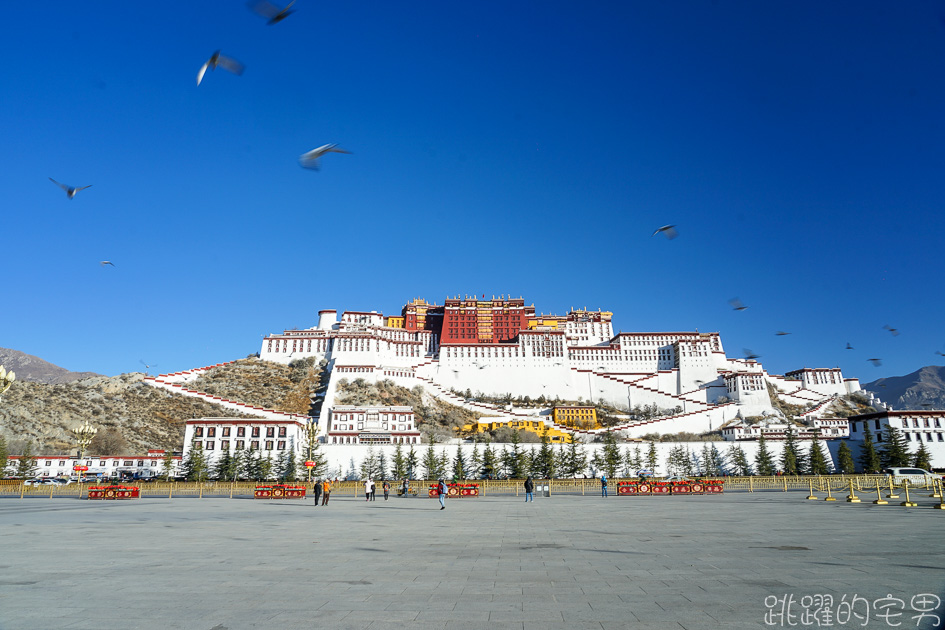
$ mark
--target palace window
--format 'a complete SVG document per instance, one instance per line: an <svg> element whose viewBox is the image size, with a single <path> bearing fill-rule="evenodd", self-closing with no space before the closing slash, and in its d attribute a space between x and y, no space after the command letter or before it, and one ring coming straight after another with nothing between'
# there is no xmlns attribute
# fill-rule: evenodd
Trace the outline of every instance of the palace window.
<svg viewBox="0 0 945 630"><path fill-rule="evenodd" d="M207 441L206 444L205 449L208 450L214 450L214 442L212 441Z"/></svg>
<svg viewBox="0 0 945 630"><path fill-rule="evenodd" d="M222 436L225 437L229 437L230 435L230 427L224 427L222 430Z"/></svg>
<svg viewBox="0 0 945 630"><path fill-rule="evenodd" d="M256 438L260 437L260 428L258 427L253 427L252 430L252 437Z"/></svg>
<svg viewBox="0 0 945 630"><path fill-rule="evenodd" d="M215 427L209 427L207 431L207 437L215 437Z"/></svg>
<svg viewBox="0 0 945 630"><path fill-rule="evenodd" d="M221 443L221 450L229 450L230 442L229 440L222 440Z"/></svg>
<svg viewBox="0 0 945 630"><path fill-rule="evenodd" d="M278 442L278 450L285 450L286 446L286 442L285 440L281 440L279 441Z"/></svg>
<svg viewBox="0 0 945 630"><path fill-rule="evenodd" d="M286 431L287 431L286 427L279 427L278 437L286 437Z"/></svg>
<svg viewBox="0 0 945 630"><path fill-rule="evenodd" d="M195 430L194 436L197 437L203 437L203 427L196 427Z"/></svg>
<svg viewBox="0 0 945 630"><path fill-rule="evenodd" d="M265 442L265 446L266 450L272 450L273 448L273 442L272 440L268 440Z"/></svg>
<svg viewBox="0 0 945 630"><path fill-rule="evenodd" d="M245 427L238 427L237 430L237 437L245 437Z"/></svg>
<svg viewBox="0 0 945 630"><path fill-rule="evenodd" d="M274 437L275 433L275 431L274 427L267 427L266 432L266 438L270 438Z"/></svg>
<svg viewBox="0 0 945 630"><path fill-rule="evenodd" d="M251 450L259 450L259 441L251 441Z"/></svg>
<svg viewBox="0 0 945 630"><path fill-rule="evenodd" d="M245 448L245 444L244 440L237 440L236 443L236 448L239 449L243 449Z"/></svg>

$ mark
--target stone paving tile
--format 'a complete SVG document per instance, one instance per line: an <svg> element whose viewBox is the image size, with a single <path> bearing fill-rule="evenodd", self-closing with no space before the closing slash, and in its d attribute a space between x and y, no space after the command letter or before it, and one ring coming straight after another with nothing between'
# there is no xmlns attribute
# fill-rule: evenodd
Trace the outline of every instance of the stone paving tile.
<svg viewBox="0 0 945 630"><path fill-rule="evenodd" d="M596 497L561 496L530 504L500 496L469 503L456 502L440 515L424 500L370 504L341 497L319 511L296 503L217 499L146 500L108 505L67 498L39 502L0 499L0 540L17 542L3 547L3 573L17 578L0 582L0 630L43 630L52 620L57 628L148 628L280 628L453 628L660 628L763 627L764 598L771 595L829 593L881 597L889 593L907 599L939 583L945 548L930 543L918 548L915 542L938 540L942 522L937 510L872 509L804 501L800 493L771 492L655 501L603 501ZM56 593L57 612L49 612L48 594Z"/></svg>

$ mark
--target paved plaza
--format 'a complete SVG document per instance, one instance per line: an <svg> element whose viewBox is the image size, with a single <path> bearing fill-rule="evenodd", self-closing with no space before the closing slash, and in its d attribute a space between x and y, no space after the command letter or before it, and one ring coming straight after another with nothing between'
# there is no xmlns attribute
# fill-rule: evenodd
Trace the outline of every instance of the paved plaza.
<svg viewBox="0 0 945 630"><path fill-rule="evenodd" d="M270 501L241 498L151 498L122 502L97 502L72 498L0 499L0 630L74 629L105 630L178 628L204 630L343 628L516 629L705 628L818 627L825 617L811 617L813 597L833 596L832 616L840 603L855 602L849 621L831 627L934 627L931 615L915 620L914 596L926 593L942 598L945 579L944 511L931 509L932 499L920 498L920 508L870 505L805 501L806 492L766 492L684 497L557 496L528 502L512 496L449 500L445 511L428 498L332 499L328 507L313 507L312 501ZM900 618L879 617L885 596L901 599Z"/></svg>

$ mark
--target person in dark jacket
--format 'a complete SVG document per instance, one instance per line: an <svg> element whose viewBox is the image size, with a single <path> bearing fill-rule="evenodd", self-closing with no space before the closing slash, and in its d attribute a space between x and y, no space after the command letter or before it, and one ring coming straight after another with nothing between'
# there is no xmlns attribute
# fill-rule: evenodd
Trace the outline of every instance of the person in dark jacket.
<svg viewBox="0 0 945 630"><path fill-rule="evenodd" d="M525 496L525 500L526 502L534 500L534 483L532 477L528 476L524 482Z"/></svg>
<svg viewBox="0 0 945 630"><path fill-rule="evenodd" d="M312 493L314 498L314 506L318 507L322 492L322 483L320 479L316 479L313 485Z"/></svg>
<svg viewBox="0 0 945 630"><path fill-rule="evenodd" d="M602 493L602 497L607 498L608 496L608 481L606 475L603 473L600 480Z"/></svg>

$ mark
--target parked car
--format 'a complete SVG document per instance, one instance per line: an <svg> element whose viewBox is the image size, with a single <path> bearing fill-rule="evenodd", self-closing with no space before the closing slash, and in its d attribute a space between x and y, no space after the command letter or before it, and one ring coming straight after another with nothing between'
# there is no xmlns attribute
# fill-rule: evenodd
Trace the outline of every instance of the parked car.
<svg viewBox="0 0 945 630"><path fill-rule="evenodd" d="M908 480L910 486L923 485L935 481L943 479L942 475L932 473L920 468L892 467L884 470L884 473L891 477L892 481L895 485L903 485L904 481Z"/></svg>

